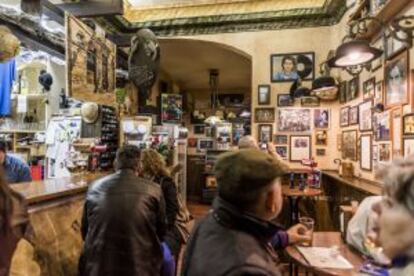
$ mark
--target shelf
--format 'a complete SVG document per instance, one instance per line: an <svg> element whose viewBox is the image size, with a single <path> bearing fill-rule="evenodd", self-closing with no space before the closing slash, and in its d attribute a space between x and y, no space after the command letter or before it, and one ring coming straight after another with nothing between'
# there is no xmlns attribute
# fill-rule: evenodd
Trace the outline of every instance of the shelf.
<svg viewBox="0 0 414 276"><path fill-rule="evenodd" d="M0 128L0 134L3 133L30 133L45 132L45 130L19 130L15 129L7 130L9 129L1 130Z"/></svg>

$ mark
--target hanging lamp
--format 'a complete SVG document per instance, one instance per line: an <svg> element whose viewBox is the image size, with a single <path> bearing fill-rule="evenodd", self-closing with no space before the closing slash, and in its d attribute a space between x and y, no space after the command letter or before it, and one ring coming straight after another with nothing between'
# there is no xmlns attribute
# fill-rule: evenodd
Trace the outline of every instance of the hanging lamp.
<svg viewBox="0 0 414 276"><path fill-rule="evenodd" d="M206 124L213 126L218 123L222 123L222 119L216 114L216 110L218 99L218 95L219 75L219 70L217 69L210 69L209 72L209 84L211 92L211 96L212 106L213 115L209 116L204 122Z"/></svg>

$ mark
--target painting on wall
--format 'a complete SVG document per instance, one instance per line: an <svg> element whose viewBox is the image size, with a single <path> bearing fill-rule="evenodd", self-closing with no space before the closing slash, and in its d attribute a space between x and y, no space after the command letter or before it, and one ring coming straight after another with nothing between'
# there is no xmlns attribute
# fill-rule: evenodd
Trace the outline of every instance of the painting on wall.
<svg viewBox="0 0 414 276"><path fill-rule="evenodd" d="M368 100L359 104L359 130L362 131L368 131L372 130L372 100Z"/></svg>
<svg viewBox="0 0 414 276"><path fill-rule="evenodd" d="M390 140L391 129L390 120L390 113L389 111L385 111L381 113L375 113L373 117L373 125L374 137L376 141L386 141Z"/></svg>
<svg viewBox="0 0 414 276"><path fill-rule="evenodd" d="M392 157L394 158L402 155L402 119L403 111L401 107L398 107L391 110L391 126L392 132L391 130L392 140Z"/></svg>
<svg viewBox="0 0 414 276"><path fill-rule="evenodd" d="M300 78L302 80L314 80L314 52L308 52L306 53L297 53L275 54L271 54L271 82L281 82L294 81Z"/></svg>
<svg viewBox="0 0 414 276"><path fill-rule="evenodd" d="M359 94L359 76L357 76L350 80L349 81L347 87L347 101L350 101L357 98Z"/></svg>
<svg viewBox="0 0 414 276"><path fill-rule="evenodd" d="M284 109L278 109L278 131L283 132L302 132L311 130L311 110L309 109L289 108Z"/></svg>
<svg viewBox="0 0 414 276"><path fill-rule="evenodd" d="M320 101L319 97L313 96L304 96L300 98L301 106L306 107L316 107L320 105Z"/></svg>
<svg viewBox="0 0 414 276"><path fill-rule="evenodd" d="M357 159L357 131L355 130L351 130L347 131L343 131L342 134L342 158L345 159L350 159L356 161Z"/></svg>
<svg viewBox="0 0 414 276"><path fill-rule="evenodd" d="M340 125L341 127L345 127L349 125L349 109L351 109L347 106L340 109Z"/></svg>
<svg viewBox="0 0 414 276"><path fill-rule="evenodd" d="M290 138L290 161L293 162L300 162L304 159L310 159L311 153L311 136L309 135L291 135Z"/></svg>
<svg viewBox="0 0 414 276"><path fill-rule="evenodd" d="M316 149L316 155L319 156L325 156L326 154L326 150L324 149Z"/></svg>
<svg viewBox="0 0 414 276"><path fill-rule="evenodd" d="M191 138L188 138L187 143L188 147L191 148L195 148L197 147L198 139L193 137L189 137Z"/></svg>
<svg viewBox="0 0 414 276"><path fill-rule="evenodd" d="M391 161L391 147L390 143L379 143L378 146L378 162L385 163L387 163Z"/></svg>
<svg viewBox="0 0 414 276"><path fill-rule="evenodd" d="M406 135L414 135L414 113L410 113L403 116L403 134Z"/></svg>
<svg viewBox="0 0 414 276"><path fill-rule="evenodd" d="M319 130L321 131L316 131L315 136L315 144L317 145L321 145L326 146L327 144L327 137L328 139L327 131L323 130Z"/></svg>
<svg viewBox="0 0 414 276"><path fill-rule="evenodd" d="M183 112L182 109L182 95L178 94L161 94L161 119L163 123L174 124L180 124L181 122Z"/></svg>
<svg viewBox="0 0 414 276"><path fill-rule="evenodd" d="M278 145L287 145L288 143L288 136L286 135L275 135L274 138L274 143Z"/></svg>
<svg viewBox="0 0 414 276"><path fill-rule="evenodd" d="M369 134L362 134L360 138L360 168L363 170L371 171L372 169L372 136Z"/></svg>
<svg viewBox="0 0 414 276"><path fill-rule="evenodd" d="M314 109L314 128L319 129L325 129L329 128L330 124L330 110L328 109Z"/></svg>
<svg viewBox="0 0 414 276"><path fill-rule="evenodd" d="M375 94L375 77L373 77L363 82L363 100L367 100L373 98L374 98Z"/></svg>
<svg viewBox="0 0 414 276"><path fill-rule="evenodd" d="M255 122L258 123L271 123L275 122L275 108L256 108L255 111Z"/></svg>
<svg viewBox="0 0 414 276"><path fill-rule="evenodd" d="M294 105L294 101L290 95L291 94L278 94L277 97L277 106L280 107L285 107L292 106Z"/></svg>
<svg viewBox="0 0 414 276"><path fill-rule="evenodd" d="M278 155L284 160L286 160L288 155L288 147L286 146L275 146L275 150Z"/></svg>
<svg viewBox="0 0 414 276"><path fill-rule="evenodd" d="M381 104L385 103L384 102L384 96L383 85L383 81L378 81L377 83L376 81L375 88L374 105Z"/></svg>
<svg viewBox="0 0 414 276"><path fill-rule="evenodd" d="M408 58L408 53L409 52L405 51L386 63L384 70L385 100L385 108L387 108L408 103L408 65L409 61Z"/></svg>
<svg viewBox="0 0 414 276"><path fill-rule="evenodd" d="M404 137L403 140L403 147L404 157L407 157L414 154L414 137Z"/></svg>
<svg viewBox="0 0 414 276"><path fill-rule="evenodd" d="M104 37L105 33L97 27L95 31L75 17L70 15L66 15L65 19L66 31L66 53L68 90L72 98L83 101L90 101L111 106L116 105L115 86L116 78L115 74L116 62L116 45Z"/></svg>
<svg viewBox="0 0 414 276"><path fill-rule="evenodd" d="M273 125L271 124L262 124L258 126L258 132L259 142L264 143L270 142L272 141L273 129Z"/></svg>
<svg viewBox="0 0 414 276"><path fill-rule="evenodd" d="M258 88L258 104L261 105L266 105L270 104L271 100L271 89L270 85L259 85Z"/></svg>

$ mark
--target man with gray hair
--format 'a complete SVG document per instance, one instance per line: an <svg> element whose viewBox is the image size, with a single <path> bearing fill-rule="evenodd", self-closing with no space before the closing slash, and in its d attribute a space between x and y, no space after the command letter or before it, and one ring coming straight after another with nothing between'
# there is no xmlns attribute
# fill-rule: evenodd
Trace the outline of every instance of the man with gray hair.
<svg viewBox="0 0 414 276"><path fill-rule="evenodd" d="M238 145L239 149L259 149L258 143L254 137L250 135L245 135L247 136L244 136L239 140Z"/></svg>
<svg viewBox="0 0 414 276"><path fill-rule="evenodd" d="M81 232L85 241L83 251L79 263L79 274L91 276L106 275L160 275L163 256L161 241L164 237L166 225L164 200L160 186L138 176L140 152L136 146L127 145L118 149L115 162L116 172L94 182L88 190L83 214Z"/></svg>

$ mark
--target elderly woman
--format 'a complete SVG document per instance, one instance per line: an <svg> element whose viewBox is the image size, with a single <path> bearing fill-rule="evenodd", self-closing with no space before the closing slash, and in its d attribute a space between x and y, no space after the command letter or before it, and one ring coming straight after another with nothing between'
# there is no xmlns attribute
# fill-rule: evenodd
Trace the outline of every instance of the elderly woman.
<svg viewBox="0 0 414 276"><path fill-rule="evenodd" d="M373 206L374 211L378 214L378 218L376 230L376 242L383 248L385 255L392 260L392 268L389 275L414 275L414 157L413 155L403 160L396 160L389 166L381 171L380 174L384 183L384 196L382 200Z"/></svg>

